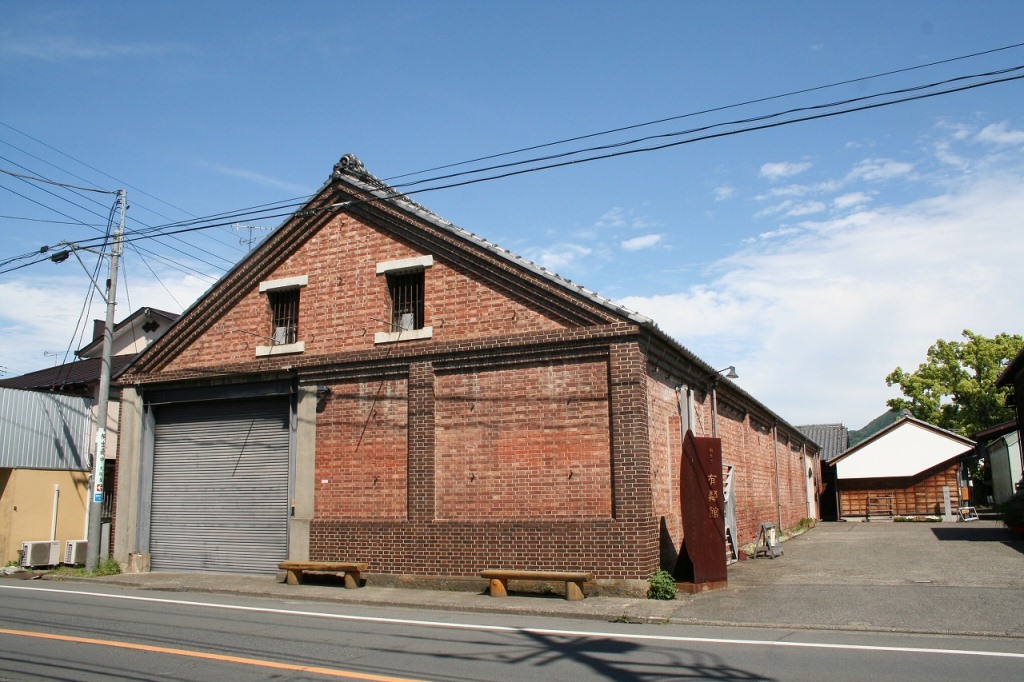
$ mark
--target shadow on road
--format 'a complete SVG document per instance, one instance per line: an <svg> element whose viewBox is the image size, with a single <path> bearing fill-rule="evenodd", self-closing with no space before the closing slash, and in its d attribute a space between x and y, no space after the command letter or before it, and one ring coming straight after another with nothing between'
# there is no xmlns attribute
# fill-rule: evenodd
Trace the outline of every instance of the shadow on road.
<svg viewBox="0 0 1024 682"><path fill-rule="evenodd" d="M951 527L931 528L937 539L944 541L977 542L999 542L1024 554L1024 540L1019 539L1015 535L1005 528L977 527L968 524Z"/></svg>

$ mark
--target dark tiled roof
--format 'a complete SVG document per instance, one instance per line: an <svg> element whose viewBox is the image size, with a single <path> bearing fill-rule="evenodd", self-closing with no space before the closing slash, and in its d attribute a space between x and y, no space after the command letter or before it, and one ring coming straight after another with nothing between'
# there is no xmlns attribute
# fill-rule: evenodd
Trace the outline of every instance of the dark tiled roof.
<svg viewBox="0 0 1024 682"><path fill-rule="evenodd" d="M0 387L34 390L64 390L83 387L99 381L101 369L101 359L95 358L68 363L0 381ZM113 356L111 363L111 375L114 379L134 360L135 354Z"/></svg>
<svg viewBox="0 0 1024 682"><path fill-rule="evenodd" d="M842 423L837 424L825 424L797 426L796 428L811 440L819 445L823 461L828 462L839 455L847 449L849 441L849 431Z"/></svg>

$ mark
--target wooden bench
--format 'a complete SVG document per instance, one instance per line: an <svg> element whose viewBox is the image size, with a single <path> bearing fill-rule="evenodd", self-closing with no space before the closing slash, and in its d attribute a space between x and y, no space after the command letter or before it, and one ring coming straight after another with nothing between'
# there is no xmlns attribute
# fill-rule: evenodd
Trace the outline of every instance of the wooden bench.
<svg viewBox="0 0 1024 682"><path fill-rule="evenodd" d="M331 573L344 573L344 584L346 588L356 588L360 586L360 578L362 573L368 571L368 564L359 562L309 561L283 561L278 564L279 569L287 571L286 583L290 585L298 585L302 583L303 573L307 571Z"/></svg>
<svg viewBox="0 0 1024 682"><path fill-rule="evenodd" d="M489 569L480 572L480 576L490 580L489 594L493 597L506 597L508 590L508 580L565 582L565 599L575 601L584 599L583 583L593 580L592 574L587 572L567 572L545 571Z"/></svg>

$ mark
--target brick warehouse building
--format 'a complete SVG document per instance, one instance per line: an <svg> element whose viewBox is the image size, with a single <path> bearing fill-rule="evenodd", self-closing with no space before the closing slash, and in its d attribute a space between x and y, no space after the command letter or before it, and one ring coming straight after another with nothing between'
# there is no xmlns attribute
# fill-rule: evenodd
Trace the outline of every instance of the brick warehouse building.
<svg viewBox="0 0 1024 682"><path fill-rule="evenodd" d="M721 435L731 497L730 531L739 544L753 542L761 521L789 527L816 513L817 445L642 317L453 225L384 185L347 154L318 193L194 304L124 375L115 558L147 554L153 570L272 574L283 558L366 561L378 576L472 577L485 567L591 571L600 582L643 581L662 566L672 571L684 537L680 512L681 434Z"/></svg>

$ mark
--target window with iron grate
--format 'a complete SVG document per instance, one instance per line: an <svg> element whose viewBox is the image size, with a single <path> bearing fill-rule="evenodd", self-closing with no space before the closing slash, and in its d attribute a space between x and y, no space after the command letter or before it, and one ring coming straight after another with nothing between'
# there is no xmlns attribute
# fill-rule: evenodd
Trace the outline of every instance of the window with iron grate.
<svg viewBox="0 0 1024 682"><path fill-rule="evenodd" d="M393 332L410 331L424 329L424 274L423 270L399 274L388 275L387 279L392 308L391 324Z"/></svg>
<svg viewBox="0 0 1024 682"><path fill-rule="evenodd" d="M271 310L272 323L271 328L271 334L274 345L295 344L298 340L299 288L290 289L268 292L268 300Z"/></svg>

